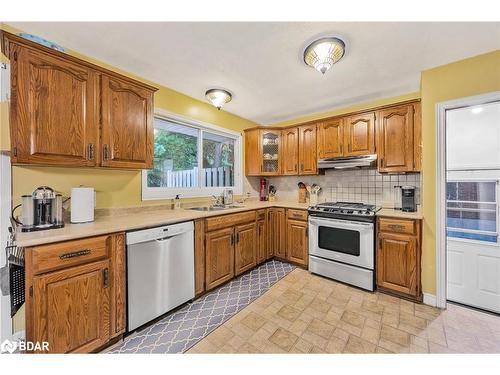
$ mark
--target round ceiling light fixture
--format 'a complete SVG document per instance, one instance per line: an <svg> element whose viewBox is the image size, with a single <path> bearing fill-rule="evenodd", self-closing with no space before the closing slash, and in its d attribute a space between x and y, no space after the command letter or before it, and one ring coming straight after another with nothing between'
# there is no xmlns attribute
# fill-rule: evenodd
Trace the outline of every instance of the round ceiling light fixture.
<svg viewBox="0 0 500 375"><path fill-rule="evenodd" d="M313 42L304 50L304 62L308 65L314 68L323 74L324 74L345 55L345 44L341 39L333 37L324 37Z"/></svg>
<svg viewBox="0 0 500 375"><path fill-rule="evenodd" d="M232 99L232 95L229 91L222 89L217 89L213 88L215 89L210 89L206 91L205 95L207 100L219 110L221 109L223 105L231 101Z"/></svg>

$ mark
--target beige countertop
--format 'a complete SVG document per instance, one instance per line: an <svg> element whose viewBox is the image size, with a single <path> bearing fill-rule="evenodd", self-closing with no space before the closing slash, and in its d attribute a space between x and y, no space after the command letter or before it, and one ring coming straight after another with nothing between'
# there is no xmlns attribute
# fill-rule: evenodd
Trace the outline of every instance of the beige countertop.
<svg viewBox="0 0 500 375"><path fill-rule="evenodd" d="M100 212L96 212L96 217L94 222L88 223L76 224L66 223L64 228L16 234L17 245L21 247L27 247L81 238L139 229L170 224L208 217L228 214L271 207L278 207L302 209L307 209L309 205L288 201L263 202L251 200L241 204L242 207L209 212L191 210L186 208L174 210L170 209L165 206L150 206L114 209L107 210ZM235 205L241 205L236 202Z"/></svg>
<svg viewBox="0 0 500 375"><path fill-rule="evenodd" d="M412 219L416 219L420 220L423 219L423 215L420 207L419 207L416 212L405 212L391 208L383 208L376 213L376 216L390 217L401 218Z"/></svg>

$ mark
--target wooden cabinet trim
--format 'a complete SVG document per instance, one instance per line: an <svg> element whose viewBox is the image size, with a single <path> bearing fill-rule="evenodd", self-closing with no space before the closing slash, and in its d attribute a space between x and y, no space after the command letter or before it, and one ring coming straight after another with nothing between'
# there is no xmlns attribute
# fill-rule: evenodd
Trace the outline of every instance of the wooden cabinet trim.
<svg viewBox="0 0 500 375"><path fill-rule="evenodd" d="M197 297L204 293L205 289L205 228L204 219L199 219L194 221L194 236L195 234L194 242L194 257L195 265L194 263L195 271L195 297Z"/></svg>

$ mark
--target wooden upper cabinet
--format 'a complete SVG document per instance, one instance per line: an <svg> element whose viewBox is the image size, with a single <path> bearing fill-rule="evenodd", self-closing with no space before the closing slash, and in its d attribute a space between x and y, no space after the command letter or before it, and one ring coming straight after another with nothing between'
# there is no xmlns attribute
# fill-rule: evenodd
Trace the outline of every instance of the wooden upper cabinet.
<svg viewBox="0 0 500 375"><path fill-rule="evenodd" d="M11 43L10 52L12 74L11 87L11 117L12 163L76 166L96 166L95 150L98 146L98 114L96 105L98 98L98 77L94 71L82 65L58 58L37 50Z"/></svg>
<svg viewBox="0 0 500 375"><path fill-rule="evenodd" d="M50 353L88 353L106 344L110 337L110 299L108 274L110 266L109 260L105 260L33 277L33 330L28 337L30 341L40 342L45 341L49 342Z"/></svg>
<svg viewBox="0 0 500 375"><path fill-rule="evenodd" d="M378 112L378 167L380 172L400 172L413 171L415 167L414 162L414 108L412 104L382 110Z"/></svg>
<svg viewBox="0 0 500 375"><path fill-rule="evenodd" d="M299 133L298 128L289 128L282 131L282 153L283 157L282 168L282 175L296 175L300 172L298 171L299 157L298 153L299 151L298 139Z"/></svg>
<svg viewBox="0 0 500 375"><path fill-rule="evenodd" d="M344 156L352 156L374 154L375 152L375 112L369 112L352 116L345 118L344 133Z"/></svg>
<svg viewBox="0 0 500 375"><path fill-rule="evenodd" d="M282 153L281 148L281 130L277 129L267 129L256 128L245 130L245 174L248 176L275 176L281 174L281 157Z"/></svg>
<svg viewBox="0 0 500 375"><path fill-rule="evenodd" d="M343 156L343 146L344 138L343 140L344 126L344 118L338 118L322 122L318 126L318 147L319 153L318 158L333 158Z"/></svg>
<svg viewBox="0 0 500 375"><path fill-rule="evenodd" d="M299 175L313 175L317 174L317 150L316 123L311 125L306 125L298 127L299 145Z"/></svg>
<svg viewBox="0 0 500 375"><path fill-rule="evenodd" d="M11 94L10 117L12 162L20 164L32 164L62 166L98 166L139 169L152 167L153 149L153 96L155 88L77 58L43 46L9 33L0 31L3 50L10 60L11 68Z"/></svg>
<svg viewBox="0 0 500 375"><path fill-rule="evenodd" d="M256 223L250 223L248 224L240 225L235 227L235 275L238 275L256 266L257 247L256 228Z"/></svg>
<svg viewBox="0 0 500 375"><path fill-rule="evenodd" d="M259 155L261 159L261 175L269 175L267 176L280 175L281 173L281 130L271 130L261 130L260 135L260 151Z"/></svg>
<svg viewBox="0 0 500 375"><path fill-rule="evenodd" d="M206 268L205 272L206 278L206 289L208 290L213 288L228 281L234 277L234 229L232 227L209 232L205 236L206 241L205 250L206 262L205 260Z"/></svg>
<svg viewBox="0 0 500 375"><path fill-rule="evenodd" d="M261 172L260 141L260 129L253 129L251 130L245 131L245 175L250 176L259 176Z"/></svg>
<svg viewBox="0 0 500 375"><path fill-rule="evenodd" d="M110 167L142 169L152 168L154 135L153 128L153 110L152 106L153 96L152 92L125 81L116 78L103 75L102 80L102 166Z"/></svg>

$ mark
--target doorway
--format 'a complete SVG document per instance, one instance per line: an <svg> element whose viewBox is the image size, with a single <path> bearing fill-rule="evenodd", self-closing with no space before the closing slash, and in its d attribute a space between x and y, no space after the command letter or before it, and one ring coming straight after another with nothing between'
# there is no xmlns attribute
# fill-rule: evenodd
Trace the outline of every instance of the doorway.
<svg viewBox="0 0 500 375"><path fill-rule="evenodd" d="M494 93L489 95L463 99L438 105L438 132L438 163L438 241L437 254L438 282L437 305L445 308L447 300L500 314L500 208L500 94Z"/></svg>

